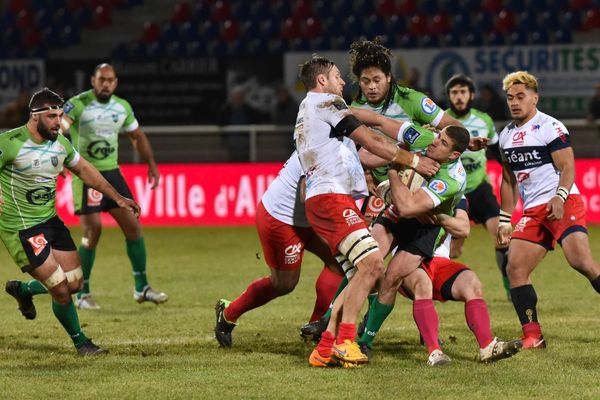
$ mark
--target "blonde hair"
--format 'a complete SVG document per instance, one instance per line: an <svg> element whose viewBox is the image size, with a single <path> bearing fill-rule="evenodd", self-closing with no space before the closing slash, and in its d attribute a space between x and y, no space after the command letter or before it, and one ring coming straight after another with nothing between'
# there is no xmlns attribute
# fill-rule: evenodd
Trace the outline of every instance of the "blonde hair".
<svg viewBox="0 0 600 400"><path fill-rule="evenodd" d="M503 80L503 90L506 91L512 86L516 84L524 84L527 88L532 90L537 93L538 89L538 83L536 77L526 71L517 71L506 75Z"/></svg>

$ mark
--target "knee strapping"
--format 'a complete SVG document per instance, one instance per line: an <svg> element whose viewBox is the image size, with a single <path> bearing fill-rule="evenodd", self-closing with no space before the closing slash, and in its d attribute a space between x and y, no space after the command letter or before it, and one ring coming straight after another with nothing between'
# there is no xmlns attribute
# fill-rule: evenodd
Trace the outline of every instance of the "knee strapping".
<svg viewBox="0 0 600 400"><path fill-rule="evenodd" d="M340 254L338 254L335 258L341 267L345 275L348 280L353 276L356 271L355 267L344 255Z"/></svg>
<svg viewBox="0 0 600 400"><path fill-rule="evenodd" d="M83 278L83 273L82 268L83 267L79 266L78 267L72 270L65 273L66 278L69 283L78 281L78 280Z"/></svg>
<svg viewBox="0 0 600 400"><path fill-rule="evenodd" d="M60 265L59 265L55 271L45 280L42 282L47 289L50 289L58 285L67 279L67 277L65 273L62 269Z"/></svg>
<svg viewBox="0 0 600 400"><path fill-rule="evenodd" d="M342 240L338 246L338 248L343 255L349 260L351 264L355 266L368 255L379 250L377 241L373 239L367 229L361 229L351 233Z"/></svg>

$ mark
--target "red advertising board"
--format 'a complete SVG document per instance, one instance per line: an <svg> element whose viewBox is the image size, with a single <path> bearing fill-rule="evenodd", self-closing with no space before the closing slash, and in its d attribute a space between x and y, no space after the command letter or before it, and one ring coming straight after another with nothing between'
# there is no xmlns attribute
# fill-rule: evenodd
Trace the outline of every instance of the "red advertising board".
<svg viewBox="0 0 600 400"><path fill-rule="evenodd" d="M277 174L283 163L251 163L247 164L160 164L161 179L159 187L152 191L147 183L147 167L140 165L123 165L122 171L135 198L142 208L141 220L144 225L182 225L250 225L254 223L256 205L270 183ZM589 223L600 223L600 160L576 160L576 182L587 205ZM77 217L73 215L72 195L70 185L70 176L59 180L56 201L59 214L67 224L73 225L78 223ZM497 194L501 176L500 166L494 162L488 162L488 174ZM110 216L103 215L103 223L115 225Z"/></svg>

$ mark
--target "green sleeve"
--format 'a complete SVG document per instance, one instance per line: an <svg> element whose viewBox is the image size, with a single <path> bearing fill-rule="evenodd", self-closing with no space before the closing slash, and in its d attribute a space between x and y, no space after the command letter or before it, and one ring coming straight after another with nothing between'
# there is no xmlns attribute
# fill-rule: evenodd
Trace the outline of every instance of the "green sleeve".
<svg viewBox="0 0 600 400"><path fill-rule="evenodd" d="M400 142L407 145L411 151L421 150L425 148L432 143L436 136L434 132L426 128L421 127L415 124L410 124L407 128L402 130L402 137Z"/></svg>
<svg viewBox="0 0 600 400"><path fill-rule="evenodd" d="M423 125L432 123L442 110L437 104L424 93L413 90L408 90L408 92L404 94L402 104L401 102L402 107L411 119L411 120Z"/></svg>
<svg viewBox="0 0 600 400"><path fill-rule="evenodd" d="M74 121L77 121L84 109L84 104L77 96L70 99L64 104L63 109L65 114Z"/></svg>
<svg viewBox="0 0 600 400"><path fill-rule="evenodd" d="M124 122L123 127L126 128L132 125L136 120L133 110L131 106L127 101L123 100L122 104L125 108L126 112L126 117Z"/></svg>

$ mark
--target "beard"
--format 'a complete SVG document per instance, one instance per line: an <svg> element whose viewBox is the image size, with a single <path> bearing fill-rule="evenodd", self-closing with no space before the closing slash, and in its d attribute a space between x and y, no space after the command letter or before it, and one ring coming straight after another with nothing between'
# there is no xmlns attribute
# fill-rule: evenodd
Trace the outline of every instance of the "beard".
<svg viewBox="0 0 600 400"><path fill-rule="evenodd" d="M102 103L107 103L110 99L112 95L112 93L108 94L105 94L101 92L98 92L94 91L95 93L95 95L98 101Z"/></svg>
<svg viewBox="0 0 600 400"><path fill-rule="evenodd" d="M46 140L52 141L52 142L56 141L58 134L58 133L54 134L50 129L48 129L40 120L37 125L37 129L39 134Z"/></svg>
<svg viewBox="0 0 600 400"><path fill-rule="evenodd" d="M454 105L451 103L450 102L450 107L453 112L459 117L461 117L469 113L472 105L472 100L469 100L464 108L465 109L460 110L456 109Z"/></svg>

